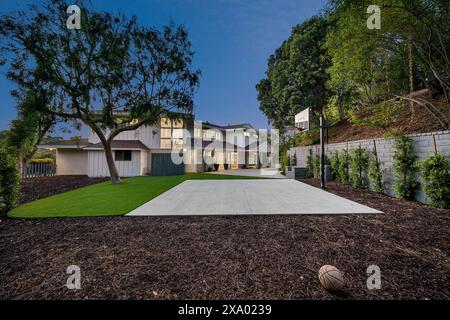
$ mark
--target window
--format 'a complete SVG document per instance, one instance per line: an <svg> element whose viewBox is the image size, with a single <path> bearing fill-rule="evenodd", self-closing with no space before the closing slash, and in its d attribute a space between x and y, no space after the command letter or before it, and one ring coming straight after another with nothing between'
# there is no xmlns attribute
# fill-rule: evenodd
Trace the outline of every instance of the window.
<svg viewBox="0 0 450 320"><path fill-rule="evenodd" d="M182 139L183 137L183 129L173 129L172 138L177 139Z"/></svg>
<svg viewBox="0 0 450 320"><path fill-rule="evenodd" d="M161 138L171 138L172 134L171 129L169 128L161 128Z"/></svg>
<svg viewBox="0 0 450 320"><path fill-rule="evenodd" d="M173 139L173 149L175 149L179 150L183 148L183 140L181 139Z"/></svg>
<svg viewBox="0 0 450 320"><path fill-rule="evenodd" d="M174 120L172 121L173 127L174 128L183 128L184 124L183 119L177 119L179 120Z"/></svg>
<svg viewBox="0 0 450 320"><path fill-rule="evenodd" d="M162 128L166 127L166 128L168 127L169 128L171 127L171 123L170 119L165 118L161 118L161 127L164 127Z"/></svg>
<svg viewBox="0 0 450 320"><path fill-rule="evenodd" d="M132 159L132 151L130 150L118 150L116 151L115 152L115 161L131 161Z"/></svg>
<svg viewBox="0 0 450 320"><path fill-rule="evenodd" d="M176 120L172 120L165 118L161 118L160 141L160 149L183 149L183 129L184 123L183 119Z"/></svg>
<svg viewBox="0 0 450 320"><path fill-rule="evenodd" d="M163 149L171 149L171 139L161 139L160 148Z"/></svg>

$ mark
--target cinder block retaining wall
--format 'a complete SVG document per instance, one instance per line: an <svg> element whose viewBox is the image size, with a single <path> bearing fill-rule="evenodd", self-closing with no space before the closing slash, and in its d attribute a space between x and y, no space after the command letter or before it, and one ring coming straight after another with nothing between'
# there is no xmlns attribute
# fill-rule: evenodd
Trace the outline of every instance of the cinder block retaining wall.
<svg viewBox="0 0 450 320"><path fill-rule="evenodd" d="M339 151L346 149L350 150L360 146L368 151L373 150L373 141L375 141L379 160L383 175L386 190L389 195L395 195L393 188L394 179L392 170L394 149L394 139L372 139L331 144L325 146L327 156L331 157L332 152ZM410 135L409 136L413 141L413 145L416 157L419 160L426 158L434 154L433 135L435 136L436 145L438 152L442 152L446 157L450 157L450 131L439 131L434 132ZM291 148L288 153L292 156L295 152L297 160L297 166L306 167L306 161L310 148L314 154L320 154L320 145ZM416 193L416 200L426 203L426 199L422 188Z"/></svg>

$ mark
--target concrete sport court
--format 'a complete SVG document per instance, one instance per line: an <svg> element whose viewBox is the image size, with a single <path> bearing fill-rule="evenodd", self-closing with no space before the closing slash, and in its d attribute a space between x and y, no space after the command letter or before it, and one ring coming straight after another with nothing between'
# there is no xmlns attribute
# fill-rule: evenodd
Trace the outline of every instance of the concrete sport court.
<svg viewBox="0 0 450 320"><path fill-rule="evenodd" d="M261 179L257 180L187 180L129 213L128 216L183 216L206 215L248 215L303 214L375 214L381 212L295 180L283 179Z"/></svg>

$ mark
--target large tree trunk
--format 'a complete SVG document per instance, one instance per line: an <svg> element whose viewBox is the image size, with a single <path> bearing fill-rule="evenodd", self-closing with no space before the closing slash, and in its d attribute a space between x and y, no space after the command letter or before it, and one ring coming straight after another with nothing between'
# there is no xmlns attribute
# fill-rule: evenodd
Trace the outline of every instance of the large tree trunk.
<svg viewBox="0 0 450 320"><path fill-rule="evenodd" d="M117 184L121 182L114 160L110 141L106 141L104 145L104 149L107 163L110 174L110 176L112 184Z"/></svg>
<svg viewBox="0 0 450 320"><path fill-rule="evenodd" d="M105 154L107 164L110 175L110 177L112 184L119 184L121 181L120 177L117 170L114 160L112 152L112 147L111 147L114 136L110 135L110 136L107 140L101 129L94 123L85 121L97 135L102 143Z"/></svg>
<svg viewBox="0 0 450 320"><path fill-rule="evenodd" d="M22 150L20 148L17 152L17 166L19 170L20 174L20 179L22 179L24 171L24 155Z"/></svg>
<svg viewBox="0 0 450 320"><path fill-rule="evenodd" d="M414 86L413 67L413 60L412 45L411 40L408 44L408 65L409 85L409 93L411 94L414 90ZM409 101L409 103L411 114L411 120L413 120L415 116L415 112L414 103L413 101Z"/></svg>

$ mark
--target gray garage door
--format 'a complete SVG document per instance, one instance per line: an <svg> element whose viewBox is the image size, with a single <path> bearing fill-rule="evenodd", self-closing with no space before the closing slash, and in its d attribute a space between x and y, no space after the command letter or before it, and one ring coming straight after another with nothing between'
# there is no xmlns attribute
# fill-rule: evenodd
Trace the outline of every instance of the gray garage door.
<svg viewBox="0 0 450 320"><path fill-rule="evenodd" d="M171 158L171 153L163 154L152 154L151 174L155 176L164 176L177 175L181 175L185 173L184 168L184 164L174 164Z"/></svg>

